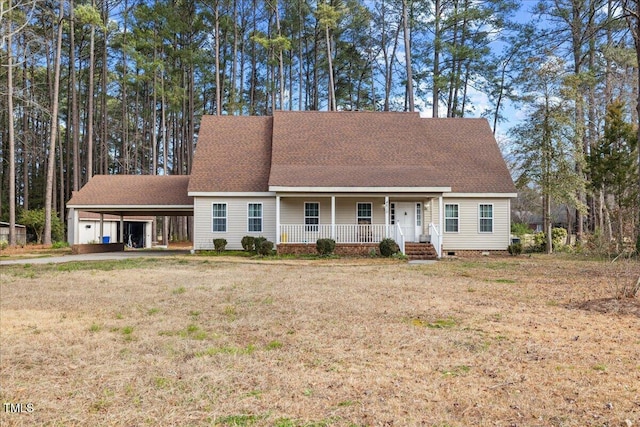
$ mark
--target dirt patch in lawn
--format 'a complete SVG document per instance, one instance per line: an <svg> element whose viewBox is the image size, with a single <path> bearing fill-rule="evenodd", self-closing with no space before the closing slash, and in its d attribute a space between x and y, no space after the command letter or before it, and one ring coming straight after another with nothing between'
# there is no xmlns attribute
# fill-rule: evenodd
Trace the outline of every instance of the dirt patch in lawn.
<svg viewBox="0 0 640 427"><path fill-rule="evenodd" d="M636 317L640 318L640 300L636 298L604 298L600 299L587 301L578 305L580 309L605 313L636 316Z"/></svg>
<svg viewBox="0 0 640 427"><path fill-rule="evenodd" d="M90 264L83 269L61 265L34 265L3 267L0 288L0 399L5 406L0 414L0 425L131 425L320 426L385 425L468 426L640 426L640 323L636 311L579 309L613 297L616 285L640 273L638 264L613 265L602 262L541 257L458 259L423 265L377 260L302 260L270 261L219 257L186 256L152 261L142 259Z"/></svg>

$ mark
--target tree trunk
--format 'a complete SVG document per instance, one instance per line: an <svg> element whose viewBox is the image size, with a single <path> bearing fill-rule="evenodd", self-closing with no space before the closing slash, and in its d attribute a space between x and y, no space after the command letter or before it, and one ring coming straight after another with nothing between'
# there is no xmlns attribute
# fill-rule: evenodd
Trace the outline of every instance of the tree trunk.
<svg viewBox="0 0 640 427"><path fill-rule="evenodd" d="M52 225L51 220L53 208L52 204L54 187L55 152L56 150L56 139L58 131L58 112L60 77L61 59L62 41L63 27L62 23L64 14L64 5L61 1L58 19L57 41L53 95L51 118L51 125L49 149L45 194L45 221L43 235L43 242L46 246L52 243Z"/></svg>
<svg viewBox="0 0 640 427"><path fill-rule="evenodd" d="M91 23L90 39L89 58L88 94L87 95L87 111L86 150L86 162L87 167L86 174L86 182L93 176L93 141L94 101L94 84L95 62L95 56L94 52L95 42L95 25ZM95 0L92 0L92 6L95 7Z"/></svg>
<svg viewBox="0 0 640 427"><path fill-rule="evenodd" d="M69 0L69 9L70 13L69 24L70 31L69 36L69 41L70 45L69 52L70 86L71 92L71 121L73 162L72 166L73 170L72 191L78 191L80 187L80 173L81 169L79 139L80 132L79 125L79 114L76 72L75 55L75 43L74 0Z"/></svg>
<svg viewBox="0 0 640 427"><path fill-rule="evenodd" d="M216 115L221 115L221 99L220 76L220 60L219 56L220 52L219 34L219 19L218 0L215 3L215 53L215 69L216 75L215 79L216 83Z"/></svg>
<svg viewBox="0 0 640 427"><path fill-rule="evenodd" d="M13 99L13 65L12 42L12 31L13 31L11 18L9 18L7 41L7 105L8 109L7 113L9 152L9 241L9 246L16 246L17 242L16 235L16 181L15 148L14 110ZM12 7L11 0L9 0L8 7L10 11Z"/></svg>
<svg viewBox="0 0 640 427"><path fill-rule="evenodd" d="M411 48L410 31L410 27L408 15L408 10L407 0L403 0L402 4L403 16L404 43L405 47L405 59L407 79L406 87L408 103L408 108L410 112L415 112L414 100L413 87L412 64Z"/></svg>
<svg viewBox="0 0 640 427"><path fill-rule="evenodd" d="M327 46L328 74L329 72L329 91L330 111L334 111L337 110L335 95L335 90L333 68L332 60L331 45L330 30L328 25L325 25L325 35Z"/></svg>
<svg viewBox="0 0 640 427"><path fill-rule="evenodd" d="M435 19L434 28L434 44L433 67L433 82L432 105L432 116L436 119L439 115L438 109L439 97L439 82L440 72L439 68L441 43L441 27L440 23L441 17L441 0L435 0L434 5L434 15Z"/></svg>

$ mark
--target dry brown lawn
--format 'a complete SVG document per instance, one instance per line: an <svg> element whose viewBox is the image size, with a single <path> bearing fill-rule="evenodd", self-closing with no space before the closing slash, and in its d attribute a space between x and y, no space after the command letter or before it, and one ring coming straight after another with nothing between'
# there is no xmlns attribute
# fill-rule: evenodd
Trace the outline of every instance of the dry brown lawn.
<svg viewBox="0 0 640 427"><path fill-rule="evenodd" d="M428 266L381 260L262 260L189 256L94 263L0 267L0 380L0 425L131 426L249 425L262 426L418 426L640 426L640 305L637 300L609 300L619 287L640 276L640 265L542 257L489 258L443 261Z"/></svg>

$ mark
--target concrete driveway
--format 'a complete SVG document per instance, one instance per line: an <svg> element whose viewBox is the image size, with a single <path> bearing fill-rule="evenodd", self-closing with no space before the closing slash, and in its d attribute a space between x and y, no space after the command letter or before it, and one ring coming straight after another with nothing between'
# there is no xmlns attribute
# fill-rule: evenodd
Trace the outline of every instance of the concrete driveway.
<svg viewBox="0 0 640 427"><path fill-rule="evenodd" d="M190 250L131 250L133 251L114 252L87 254L69 255L50 257L30 258L7 260L0 260L0 266L8 265L29 264L38 264L61 263L77 261L87 261L114 260L141 257L158 257L171 256L186 255L190 254Z"/></svg>

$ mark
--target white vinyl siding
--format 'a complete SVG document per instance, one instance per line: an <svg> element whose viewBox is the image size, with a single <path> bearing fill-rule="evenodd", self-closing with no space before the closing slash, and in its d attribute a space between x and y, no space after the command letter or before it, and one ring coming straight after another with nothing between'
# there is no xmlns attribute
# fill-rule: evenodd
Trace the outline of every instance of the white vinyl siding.
<svg viewBox="0 0 640 427"><path fill-rule="evenodd" d="M320 224L331 224L331 198L323 196L314 199L299 197L289 197L283 196L281 199L281 224L305 224L304 209L305 202L319 202L319 218ZM372 205L372 224L385 224L385 219L384 198L375 198L335 197L335 224L357 224L357 202L370 202Z"/></svg>
<svg viewBox="0 0 640 427"><path fill-rule="evenodd" d="M275 203L275 197L204 197L196 196L194 200L194 250L208 250L213 249L213 238L223 238L227 240L227 249L242 249L241 242L242 237L249 235L256 237L262 236L275 243L276 234ZM248 204L258 204L262 204L262 232L248 232ZM212 228L213 204L226 204L226 232L214 232Z"/></svg>
<svg viewBox="0 0 640 427"><path fill-rule="evenodd" d="M510 240L510 200L506 198L444 198L443 205L458 204L459 210L458 233L443 233L443 248L445 252L459 250L506 250ZM492 205L492 232L481 232L479 227L480 221L480 212L479 205ZM437 205L437 198L433 204Z"/></svg>

